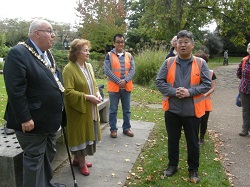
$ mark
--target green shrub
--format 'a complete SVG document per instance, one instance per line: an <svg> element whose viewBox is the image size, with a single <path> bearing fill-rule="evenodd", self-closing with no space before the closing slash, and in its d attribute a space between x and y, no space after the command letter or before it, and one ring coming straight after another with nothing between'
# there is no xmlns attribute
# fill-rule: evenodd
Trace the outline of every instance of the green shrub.
<svg viewBox="0 0 250 187"><path fill-rule="evenodd" d="M10 48L6 46L0 46L0 57L6 59L7 55L11 48Z"/></svg>
<svg viewBox="0 0 250 187"><path fill-rule="evenodd" d="M0 70L3 70L4 62L0 62Z"/></svg>
<svg viewBox="0 0 250 187"><path fill-rule="evenodd" d="M160 67L164 61L166 56L166 52L162 50L154 51L156 50L146 50L144 51L143 51L139 54L134 56L135 64L135 74L133 79L134 83L145 86L149 86L152 89L156 88L155 87L155 80Z"/></svg>
<svg viewBox="0 0 250 187"><path fill-rule="evenodd" d="M92 57L89 61L92 65L95 73L96 78L100 78L101 79L105 77L103 69L103 61L100 60L101 56L102 55L104 60L105 55L98 53L95 53L94 57L98 58L100 59L99 60ZM60 69L63 70L63 69L68 62L69 62L68 57L68 50L60 50L52 49L52 52L56 62ZM98 56L99 54L99 57Z"/></svg>
<svg viewBox="0 0 250 187"><path fill-rule="evenodd" d="M99 79L101 79L105 78L104 70L103 65L103 61L93 60L89 60L89 63L91 63L94 71L95 73L95 77Z"/></svg>
<svg viewBox="0 0 250 187"><path fill-rule="evenodd" d="M90 59L94 59L98 61L104 61L105 55L106 54L95 52L96 51L91 51L90 54Z"/></svg>
<svg viewBox="0 0 250 187"><path fill-rule="evenodd" d="M90 58L89 62L92 64L95 74L96 78L102 79L105 78L104 70L103 65L105 57L105 54L96 52L95 51L91 51L90 54Z"/></svg>
<svg viewBox="0 0 250 187"><path fill-rule="evenodd" d="M53 49L51 50L52 52L54 57L57 64L61 70L63 69L65 65L69 62L68 57L68 50L59 50Z"/></svg>

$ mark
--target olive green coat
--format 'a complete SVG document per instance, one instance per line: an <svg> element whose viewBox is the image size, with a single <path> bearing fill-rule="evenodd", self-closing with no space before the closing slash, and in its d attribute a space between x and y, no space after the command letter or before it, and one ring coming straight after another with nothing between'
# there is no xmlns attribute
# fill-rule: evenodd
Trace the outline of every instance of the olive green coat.
<svg viewBox="0 0 250 187"><path fill-rule="evenodd" d="M70 147L79 145L84 143L87 141L95 141L94 130L94 126L92 114L92 105L90 101L85 100L85 94L89 95L90 92L87 81L85 77L79 67L76 63L69 62L65 67L63 71L63 78L65 90L64 96L65 100L65 105L67 120L66 132L68 140L68 144ZM91 64L87 63L87 67L91 74L94 84L95 93L99 90L95 79L93 70ZM96 106L98 117L98 142L101 139L99 113L98 109Z"/></svg>

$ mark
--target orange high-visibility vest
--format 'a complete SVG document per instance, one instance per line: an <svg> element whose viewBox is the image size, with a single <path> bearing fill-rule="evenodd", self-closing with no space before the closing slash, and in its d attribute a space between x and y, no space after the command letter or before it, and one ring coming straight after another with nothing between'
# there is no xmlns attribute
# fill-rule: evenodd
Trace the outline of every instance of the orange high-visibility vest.
<svg viewBox="0 0 250 187"><path fill-rule="evenodd" d="M190 80L191 87L194 87L200 84L201 76L200 74L201 70L202 61L196 57L194 57L194 59L192 63L192 66ZM167 64L168 74L166 78L166 80L172 87L174 86L176 69L176 57L170 57L168 60ZM195 111L195 116L199 118L205 114L205 108L204 95L202 94L200 95L193 96L194 105ZM164 97L162 101L162 106L165 111L169 110L169 97Z"/></svg>
<svg viewBox="0 0 250 187"><path fill-rule="evenodd" d="M212 105L211 94L210 94L206 96L205 99L205 111L212 111ZM211 71L210 69L210 76L212 80L213 73L212 69Z"/></svg>
<svg viewBox="0 0 250 187"><path fill-rule="evenodd" d="M119 60L116 54L109 52L109 56L111 64L111 70L119 79L121 76L121 68ZM131 62L131 57L130 53L125 52L125 74L126 76L129 72L131 65L130 60ZM108 78L108 91L111 92L119 92L120 88L117 84ZM130 81L126 83L125 87L126 91L132 91L133 87L133 84L131 79Z"/></svg>
<svg viewBox="0 0 250 187"><path fill-rule="evenodd" d="M242 66L242 70L244 67L246 62L249 57L249 55L243 58Z"/></svg>

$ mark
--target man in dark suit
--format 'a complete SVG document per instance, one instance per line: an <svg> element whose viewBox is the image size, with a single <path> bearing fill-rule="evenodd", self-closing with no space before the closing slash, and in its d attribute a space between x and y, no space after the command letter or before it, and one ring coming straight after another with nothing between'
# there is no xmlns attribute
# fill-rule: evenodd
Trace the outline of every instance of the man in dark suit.
<svg viewBox="0 0 250 187"><path fill-rule="evenodd" d="M45 20L36 20L31 23L29 30L29 39L25 42L19 43L10 50L6 59L4 67L4 79L8 96L8 100L5 115L5 119L7 122L7 127L15 130L16 135L20 145L24 151L23 156L23 187L64 187L65 185L56 183L52 184L51 180L53 175L53 171L51 166L51 162L56 154L55 143L55 134L59 128L62 122L63 96L62 76L49 50L52 46L54 41L55 35L51 24Z"/></svg>

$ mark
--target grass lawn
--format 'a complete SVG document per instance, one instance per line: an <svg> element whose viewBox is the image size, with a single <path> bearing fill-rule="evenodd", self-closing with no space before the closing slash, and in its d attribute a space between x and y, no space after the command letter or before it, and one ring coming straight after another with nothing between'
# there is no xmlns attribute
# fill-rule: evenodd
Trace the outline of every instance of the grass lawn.
<svg viewBox="0 0 250 187"><path fill-rule="evenodd" d="M222 65L223 65L223 62L224 58L222 57L217 57L209 59L209 63L208 64L211 69L215 66ZM239 64L243 57L229 57L229 65L232 64Z"/></svg>
<svg viewBox="0 0 250 187"><path fill-rule="evenodd" d="M172 178L164 178L163 173L167 166L168 161L167 154L167 139L168 139L165 127L164 118L164 113L162 109L153 109L147 106L150 104L161 104L161 94L157 91L151 90L145 87L134 85L134 89L132 93L132 100L138 104L131 107L131 119L136 120L150 122L154 122L155 126L146 144L138 158L130 174L128 174L127 180L125 186L142 187L174 187L178 186L180 187L191 186L195 185L188 181L187 161L186 146L186 142L183 133L180 143L180 155L179 170ZM214 150L214 141L207 135L205 138L205 144L201 147L200 164L199 173L201 181L197 186L216 187L229 187L230 185L229 181L219 160ZM106 89L106 80L98 79L98 84L104 84ZM118 118L122 118L121 112L121 108L119 108ZM107 92L105 92L105 97L108 97Z"/></svg>
<svg viewBox="0 0 250 187"><path fill-rule="evenodd" d="M215 58L210 58L209 61L209 63L217 63L221 65L223 64L224 58L222 57L213 57ZM240 61L241 61L243 57L229 57L229 64L232 63L240 63Z"/></svg>
<svg viewBox="0 0 250 187"><path fill-rule="evenodd" d="M4 79L3 81L3 76L4 75L0 74L0 126L2 126L5 120L3 118L4 114L7 101L7 95L5 90Z"/></svg>

